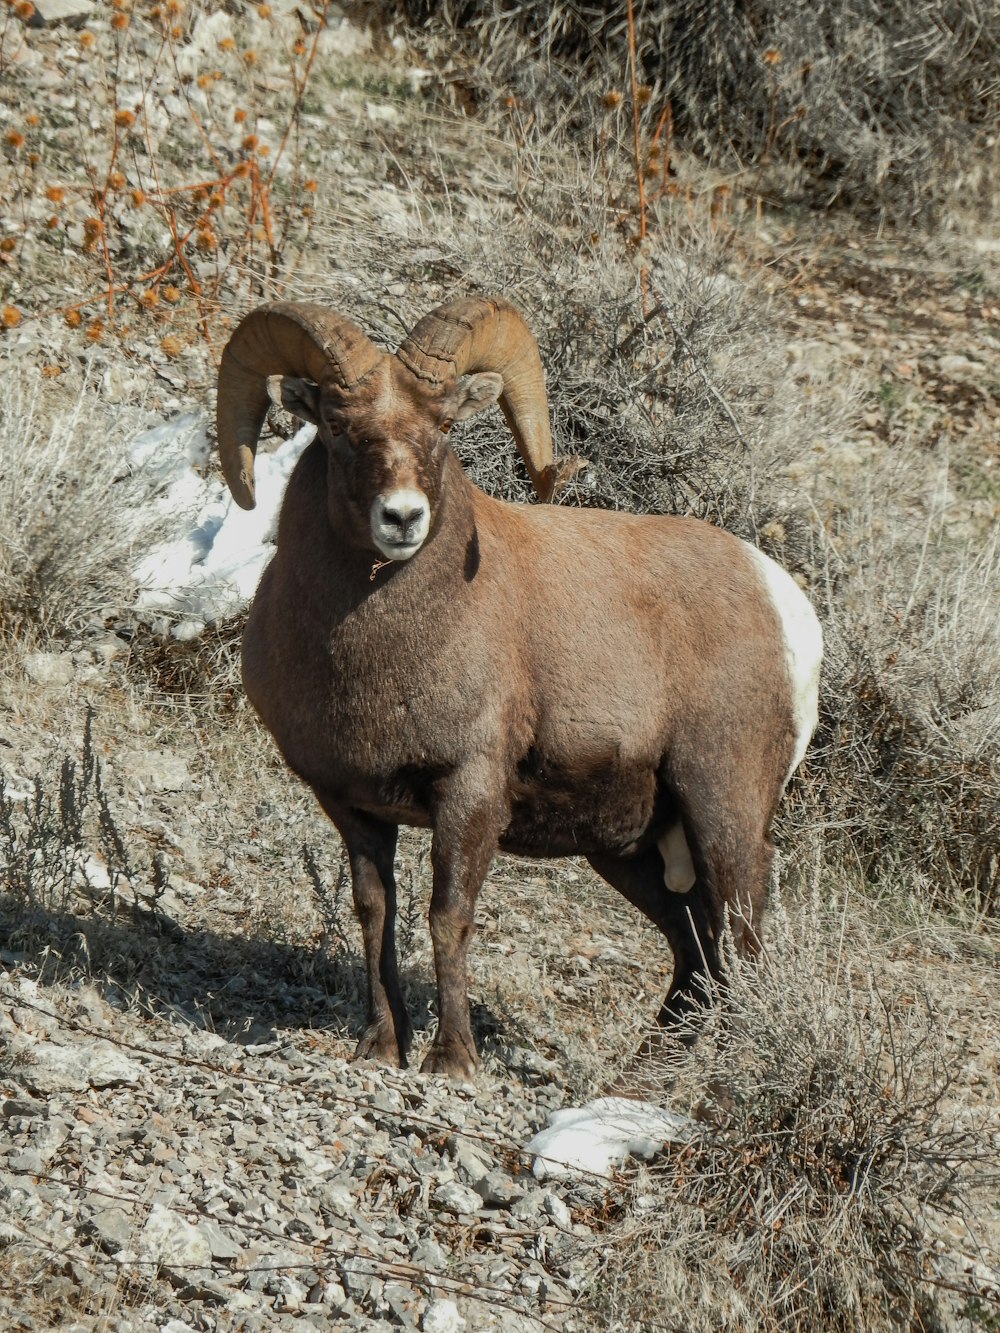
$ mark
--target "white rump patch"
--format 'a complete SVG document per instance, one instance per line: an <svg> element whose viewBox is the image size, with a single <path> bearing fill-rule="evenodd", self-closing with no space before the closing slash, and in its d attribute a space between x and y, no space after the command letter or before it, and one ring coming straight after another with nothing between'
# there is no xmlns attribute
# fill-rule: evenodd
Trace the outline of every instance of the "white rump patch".
<svg viewBox="0 0 1000 1333"><path fill-rule="evenodd" d="M677 820L658 841L657 845L664 863L664 883L671 892L685 894L693 887L696 877L690 849L681 822Z"/></svg>
<svg viewBox="0 0 1000 1333"><path fill-rule="evenodd" d="M758 567L769 595L782 624L786 662L792 690L792 707L796 733L795 749L791 765L785 779L786 784L803 758L817 724L819 681L823 644L820 623L808 598L788 572L761 551L747 543L748 548Z"/></svg>

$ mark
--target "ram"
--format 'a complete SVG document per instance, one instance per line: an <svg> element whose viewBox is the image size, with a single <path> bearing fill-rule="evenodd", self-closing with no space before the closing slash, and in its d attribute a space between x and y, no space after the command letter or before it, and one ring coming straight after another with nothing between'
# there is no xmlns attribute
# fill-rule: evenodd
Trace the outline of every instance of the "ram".
<svg viewBox="0 0 1000 1333"><path fill-rule="evenodd" d="M466 1078L478 1063L467 1000L467 960L477 896L496 850L538 857L580 855L658 927L674 951L674 976L658 1021L669 1026L704 998L706 973L719 976L721 935L728 919L739 947L755 951L773 852L768 831L787 780L800 761L816 723L821 636L815 613L790 576L744 541L697 519L499 502L468 480L446 438L452 426L498 400L539 497L549 500L558 481L538 345L520 314L505 299L476 297L444 304L418 322L394 355L377 348L351 320L317 305L278 302L252 311L235 330L223 354L218 390L218 439L224 475L238 504L254 506L254 451L271 399L318 428L290 479L280 516L276 552L261 581L243 636L243 674L247 693L291 769L309 785L346 844L366 958L370 1011L356 1054L405 1064L411 1029L400 984L396 954L394 858L399 824L432 829L430 924L438 989L438 1030L421 1068Z"/></svg>

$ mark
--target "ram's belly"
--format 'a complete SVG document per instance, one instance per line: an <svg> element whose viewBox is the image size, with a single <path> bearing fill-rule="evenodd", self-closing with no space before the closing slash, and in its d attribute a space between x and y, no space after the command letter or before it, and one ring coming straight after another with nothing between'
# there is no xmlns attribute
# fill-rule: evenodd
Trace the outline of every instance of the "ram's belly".
<svg viewBox="0 0 1000 1333"><path fill-rule="evenodd" d="M647 844L667 816L658 796L656 774L652 767L626 769L613 763L570 773L542 765L536 773L521 773L513 795L511 820L500 841L501 849L520 855L545 856L608 854L630 855Z"/></svg>

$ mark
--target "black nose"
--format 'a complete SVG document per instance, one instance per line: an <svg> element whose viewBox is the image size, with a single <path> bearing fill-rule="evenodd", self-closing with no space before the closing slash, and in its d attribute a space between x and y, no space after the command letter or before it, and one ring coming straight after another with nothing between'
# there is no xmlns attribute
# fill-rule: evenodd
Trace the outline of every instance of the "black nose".
<svg viewBox="0 0 1000 1333"><path fill-rule="evenodd" d="M412 504L406 505L397 504L383 508L383 520L387 526L397 529L403 539L408 537L413 529L423 518L425 514L425 506L421 504Z"/></svg>

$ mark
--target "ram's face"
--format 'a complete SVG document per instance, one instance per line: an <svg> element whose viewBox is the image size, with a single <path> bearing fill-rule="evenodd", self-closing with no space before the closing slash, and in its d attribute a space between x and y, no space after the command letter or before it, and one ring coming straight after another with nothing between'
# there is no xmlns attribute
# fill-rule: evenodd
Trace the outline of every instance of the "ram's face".
<svg viewBox="0 0 1000 1333"><path fill-rule="evenodd" d="M502 377L492 373L471 375L428 389L394 359L387 357L365 381L350 393L287 376L269 380L270 395L297 416L315 423L330 460L332 488L348 508L355 531L366 534L371 546L389 561L404 561L413 558L428 537L440 499L448 434L453 424L494 402L502 389Z"/></svg>

